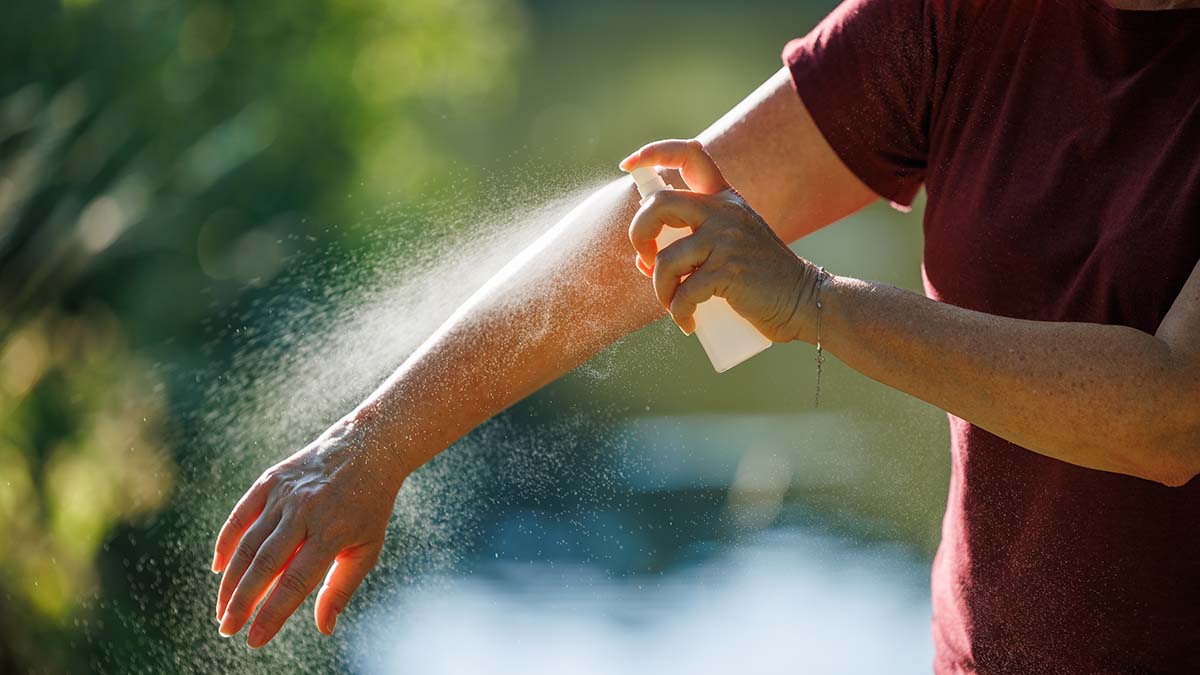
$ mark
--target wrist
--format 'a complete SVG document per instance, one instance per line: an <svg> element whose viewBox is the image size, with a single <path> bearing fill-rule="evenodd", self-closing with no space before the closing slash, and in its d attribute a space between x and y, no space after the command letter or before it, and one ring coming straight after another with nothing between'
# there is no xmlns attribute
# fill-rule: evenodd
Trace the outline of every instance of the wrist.
<svg viewBox="0 0 1200 675"><path fill-rule="evenodd" d="M827 339L825 321L828 313L830 301L839 278L820 267L801 259L803 268L796 294L796 306L792 316L792 326L789 330L794 340L812 344L817 342L819 330L822 343Z"/></svg>
<svg viewBox="0 0 1200 675"><path fill-rule="evenodd" d="M851 311L856 301L856 296L865 291L869 292L869 285L861 280L851 277L842 277L829 274L822 289L821 299L820 340L825 350L834 351L844 345L847 337L853 329Z"/></svg>
<svg viewBox="0 0 1200 675"><path fill-rule="evenodd" d="M348 448L354 453L355 459L371 465L371 469L394 494L398 492L404 481L417 468L411 460L410 443L406 442L405 435L386 415L375 414L373 408L361 406L337 421L326 433L335 442Z"/></svg>

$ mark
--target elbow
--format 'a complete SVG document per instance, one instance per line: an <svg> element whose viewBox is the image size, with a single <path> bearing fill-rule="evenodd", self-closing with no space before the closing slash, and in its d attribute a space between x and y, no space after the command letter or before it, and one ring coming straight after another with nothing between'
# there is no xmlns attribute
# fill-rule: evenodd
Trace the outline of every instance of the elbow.
<svg viewBox="0 0 1200 675"><path fill-rule="evenodd" d="M1124 421L1119 429L1112 429L1102 442L1113 461L1113 471L1152 481L1168 487L1181 487L1190 483L1200 472L1200 407L1195 412L1179 410L1166 413L1160 411L1153 415L1138 415Z"/></svg>
<svg viewBox="0 0 1200 675"><path fill-rule="evenodd" d="M1194 448L1189 462L1182 458L1167 462L1167 466L1160 468L1154 480L1168 487L1182 487L1190 483L1200 473L1200 469L1197 465Z"/></svg>
<svg viewBox="0 0 1200 675"><path fill-rule="evenodd" d="M1185 428L1176 427L1162 433L1149 435L1153 442L1153 447L1147 447L1144 456L1150 458L1149 466L1143 465L1144 477L1168 487L1181 487L1190 483L1200 472L1200 421Z"/></svg>
<svg viewBox="0 0 1200 675"><path fill-rule="evenodd" d="M1112 448L1115 457L1124 457L1126 466L1133 469L1130 474L1153 481L1168 487L1181 487L1190 484L1200 472L1200 379L1195 371L1189 370L1185 377L1171 381L1158 389L1159 396L1150 397L1140 406L1131 406L1116 433L1110 434L1108 440L1121 446Z"/></svg>
<svg viewBox="0 0 1200 675"><path fill-rule="evenodd" d="M1167 487L1176 488L1186 486L1197 474L1197 472L1185 470L1181 471L1163 472L1154 480L1159 483Z"/></svg>
<svg viewBox="0 0 1200 675"><path fill-rule="evenodd" d="M1181 386L1183 395L1176 406L1173 415L1165 415L1160 419L1170 419L1160 437L1165 454L1170 458L1168 470L1160 482L1171 487L1181 487L1190 483L1200 472L1200 378L1189 378L1188 382L1191 386Z"/></svg>
<svg viewBox="0 0 1200 675"><path fill-rule="evenodd" d="M1159 471L1151 479L1167 487L1175 488L1184 486L1191 482L1199 472L1193 468L1187 467L1169 467Z"/></svg>

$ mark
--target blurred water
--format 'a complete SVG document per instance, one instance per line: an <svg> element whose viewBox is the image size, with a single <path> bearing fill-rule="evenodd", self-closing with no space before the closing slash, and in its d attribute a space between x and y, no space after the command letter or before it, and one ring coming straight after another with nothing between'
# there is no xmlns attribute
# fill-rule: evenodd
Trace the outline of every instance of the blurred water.
<svg viewBox="0 0 1200 675"><path fill-rule="evenodd" d="M481 566L474 575L442 579L363 623L375 626L358 634L359 671L378 675L461 673L795 673L928 673L932 657L926 565L899 548L885 545L862 546L805 526L783 526L764 531L703 561L656 575L616 575L586 564L496 562Z"/></svg>
<svg viewBox="0 0 1200 675"><path fill-rule="evenodd" d="M607 447L624 438L627 451L604 472L608 486L587 497L556 477L550 480L569 489L554 499L522 499L523 489L495 501L479 544L450 572L398 589L392 599L373 604L367 616L346 626L353 669L374 675L462 673L847 673L929 673L932 654L927 558L915 547L879 533L869 522L833 521L808 498L832 490L854 473L853 462L821 460L810 437L846 423L844 412L824 411L780 419L751 415L649 416L624 421L587 442ZM579 451L560 450L564 458L578 457Z"/></svg>

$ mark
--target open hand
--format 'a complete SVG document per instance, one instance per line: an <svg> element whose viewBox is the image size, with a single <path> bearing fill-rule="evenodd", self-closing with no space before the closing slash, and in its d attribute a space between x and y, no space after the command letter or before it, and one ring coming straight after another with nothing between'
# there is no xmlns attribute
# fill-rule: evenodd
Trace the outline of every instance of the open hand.
<svg viewBox="0 0 1200 675"><path fill-rule="evenodd" d="M379 557L395 498L403 478L388 454L370 443L362 430L344 419L305 448L265 471L237 504L219 533L212 565L213 572L223 572L216 609L221 635L232 636L244 626L259 603L263 603L249 632L247 643L256 649L270 640L309 594L324 580L315 607L315 624L324 634L332 634L338 616Z"/></svg>
<svg viewBox="0 0 1200 675"><path fill-rule="evenodd" d="M677 169L691 190L669 190L656 193L637 211L629 230L629 237L638 254L634 262L644 274L652 277L656 295L678 326L689 335L695 328L694 312L699 304L716 295L723 298L766 337L778 343L799 339L812 341L813 292L820 273L816 267L795 255L738 193L734 191L698 140L666 140L648 144L622 161L620 167L627 172L642 166L658 166ZM663 227L691 228L694 233L658 251L655 241Z"/></svg>

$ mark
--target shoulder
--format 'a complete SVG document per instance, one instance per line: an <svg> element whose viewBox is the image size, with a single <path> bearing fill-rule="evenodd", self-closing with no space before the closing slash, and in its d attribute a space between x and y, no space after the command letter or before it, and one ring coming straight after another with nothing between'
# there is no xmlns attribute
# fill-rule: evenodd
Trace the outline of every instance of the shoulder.
<svg viewBox="0 0 1200 675"><path fill-rule="evenodd" d="M1021 0L923 0L845 0L822 22L827 30L837 31L844 30L879 41L903 39L910 41L919 36L929 40L967 40L979 19L989 12L1003 11L1008 4L1023 4Z"/></svg>

